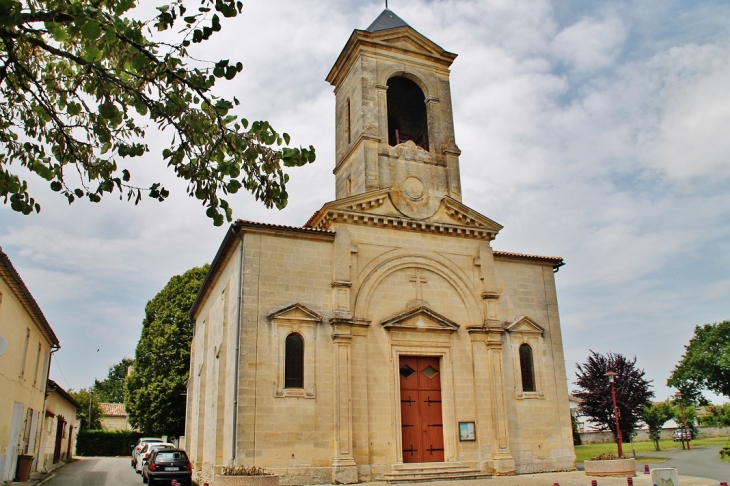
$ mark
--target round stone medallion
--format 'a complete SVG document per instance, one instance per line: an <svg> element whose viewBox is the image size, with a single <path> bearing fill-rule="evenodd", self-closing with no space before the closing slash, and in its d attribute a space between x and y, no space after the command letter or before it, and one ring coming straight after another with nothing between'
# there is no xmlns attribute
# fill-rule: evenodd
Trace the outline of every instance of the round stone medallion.
<svg viewBox="0 0 730 486"><path fill-rule="evenodd" d="M419 178L413 176L409 176L403 181L402 188L405 195L409 198L413 200L417 200L424 196L424 188L423 184Z"/></svg>

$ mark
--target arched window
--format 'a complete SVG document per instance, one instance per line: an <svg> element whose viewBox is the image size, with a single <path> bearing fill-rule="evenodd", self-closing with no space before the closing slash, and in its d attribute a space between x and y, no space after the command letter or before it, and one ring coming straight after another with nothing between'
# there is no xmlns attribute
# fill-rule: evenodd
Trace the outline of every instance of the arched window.
<svg viewBox="0 0 730 486"><path fill-rule="evenodd" d="M522 344L519 349L520 363L522 383L522 388L523 392L536 392L532 350L528 344Z"/></svg>
<svg viewBox="0 0 730 486"><path fill-rule="evenodd" d="M394 146L410 140L425 150L429 150L427 113L424 93L417 84L406 78L396 76L388 80L387 100L389 145Z"/></svg>
<svg viewBox="0 0 730 486"><path fill-rule="evenodd" d="M301 335L297 333L291 333L286 337L285 346L285 388L304 388L303 380L304 372L304 341Z"/></svg>

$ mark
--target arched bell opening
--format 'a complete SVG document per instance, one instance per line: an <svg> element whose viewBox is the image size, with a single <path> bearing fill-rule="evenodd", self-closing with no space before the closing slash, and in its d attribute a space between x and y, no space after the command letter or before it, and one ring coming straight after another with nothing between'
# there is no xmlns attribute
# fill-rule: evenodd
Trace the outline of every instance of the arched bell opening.
<svg viewBox="0 0 730 486"><path fill-rule="evenodd" d="M389 79L387 83L388 138L389 145L394 146L409 140L425 150L429 151L428 124L424 93L416 83L404 77L396 76Z"/></svg>

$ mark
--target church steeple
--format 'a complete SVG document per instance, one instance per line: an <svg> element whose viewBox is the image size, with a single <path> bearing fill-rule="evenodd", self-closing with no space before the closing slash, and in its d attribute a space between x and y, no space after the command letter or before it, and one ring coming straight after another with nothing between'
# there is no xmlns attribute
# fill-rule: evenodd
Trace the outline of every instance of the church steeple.
<svg viewBox="0 0 730 486"><path fill-rule="evenodd" d="M446 51L414 29L389 9L385 9L366 30L354 30L326 79L336 88L336 198L340 199L376 190L391 188L391 199L404 215L420 220L432 214L445 196L461 201L461 190L458 159L460 152L455 143L449 76L449 68L457 55Z"/></svg>
<svg viewBox="0 0 730 486"><path fill-rule="evenodd" d="M365 30L372 33L378 31L391 29L401 27L408 27L410 26L393 12L386 8L372 23L369 27Z"/></svg>

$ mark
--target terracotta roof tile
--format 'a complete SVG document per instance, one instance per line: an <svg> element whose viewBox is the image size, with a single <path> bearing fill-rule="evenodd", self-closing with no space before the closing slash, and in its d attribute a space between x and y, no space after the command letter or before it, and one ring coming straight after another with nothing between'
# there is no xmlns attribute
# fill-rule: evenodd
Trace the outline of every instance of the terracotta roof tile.
<svg viewBox="0 0 730 486"><path fill-rule="evenodd" d="M559 267L564 265L563 257L551 256L546 256L526 254L509 252L499 251L494 251L493 253L495 257L500 258L518 259L536 261L543 261L547 263L552 263L555 267Z"/></svg>

